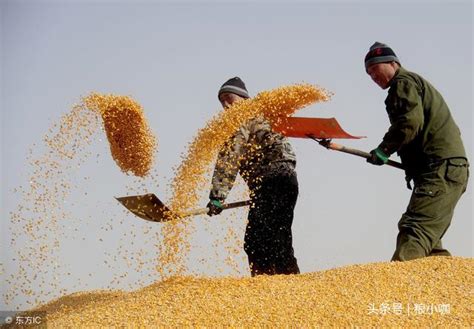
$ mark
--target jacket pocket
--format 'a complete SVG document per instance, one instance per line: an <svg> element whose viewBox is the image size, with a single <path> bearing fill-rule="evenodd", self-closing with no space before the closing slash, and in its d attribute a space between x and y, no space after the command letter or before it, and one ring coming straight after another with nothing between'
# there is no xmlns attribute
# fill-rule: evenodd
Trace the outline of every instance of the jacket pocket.
<svg viewBox="0 0 474 329"><path fill-rule="evenodd" d="M445 187L437 184L424 184L419 186L415 187L414 192L416 195L423 196L427 196L434 197L439 195L445 192Z"/></svg>
<svg viewBox="0 0 474 329"><path fill-rule="evenodd" d="M466 159L460 158L453 158L447 160L446 176L446 179L453 182L462 184L466 182L468 177L468 163Z"/></svg>

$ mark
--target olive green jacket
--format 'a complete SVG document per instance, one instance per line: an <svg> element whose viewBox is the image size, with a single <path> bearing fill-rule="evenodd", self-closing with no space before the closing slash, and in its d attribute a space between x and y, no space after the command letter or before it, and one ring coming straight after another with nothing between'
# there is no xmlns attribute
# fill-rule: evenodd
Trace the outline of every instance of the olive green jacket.
<svg viewBox="0 0 474 329"><path fill-rule="evenodd" d="M262 117L258 117L251 120L244 125L225 143L218 156L212 180L212 187L209 198L214 199L225 200L235 181L238 172L250 187L259 179L265 176L271 175L274 170L280 170L276 164L284 162L290 163L293 169L296 162L296 156L287 138L278 133L272 131L270 123Z"/></svg>
<svg viewBox="0 0 474 329"><path fill-rule="evenodd" d="M424 171L430 163L436 162L445 159L457 157L467 157L461 138L460 130L454 121L448 107L440 93L426 80L417 74L400 67L391 81L385 104L391 125L379 146L388 156L398 151L408 176L416 175Z"/></svg>

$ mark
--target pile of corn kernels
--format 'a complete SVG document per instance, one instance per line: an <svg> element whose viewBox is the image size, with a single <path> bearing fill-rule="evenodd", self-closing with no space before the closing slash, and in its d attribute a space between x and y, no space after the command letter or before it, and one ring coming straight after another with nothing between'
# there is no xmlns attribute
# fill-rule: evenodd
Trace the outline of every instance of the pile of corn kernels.
<svg viewBox="0 0 474 329"><path fill-rule="evenodd" d="M174 277L133 292L111 291L82 292L59 298L31 312L46 311L47 327L118 326L177 327L188 326L211 327L326 327L330 326L399 327L409 328L420 327L472 327L472 283L474 279L474 260L470 258L442 257L429 257L407 262L390 262L350 266L319 272L295 275L261 276L253 278L216 278Z"/></svg>

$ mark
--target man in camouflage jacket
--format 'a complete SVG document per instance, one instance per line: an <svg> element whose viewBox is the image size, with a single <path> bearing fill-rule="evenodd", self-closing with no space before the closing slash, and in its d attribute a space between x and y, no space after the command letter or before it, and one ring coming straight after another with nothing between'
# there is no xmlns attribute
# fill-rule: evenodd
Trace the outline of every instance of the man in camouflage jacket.
<svg viewBox="0 0 474 329"><path fill-rule="evenodd" d="M208 207L210 216L218 214L222 211L222 206L239 173L248 185L252 202L249 212L244 241L244 249L247 255L252 276L263 274L297 274L299 270L292 245L292 230L293 214L298 194L298 183L295 170L296 158L291 146L286 138L272 130L268 121L262 117L256 117L245 124L226 142L219 153L212 179L212 188L210 193ZM249 97L245 84L240 78L236 77L224 82L218 93L218 98L225 109L233 103Z"/></svg>
<svg viewBox="0 0 474 329"><path fill-rule="evenodd" d="M395 252L391 260L404 261L427 256L450 255L448 251L443 248L441 240L451 223L455 206L466 189L469 173L469 166L459 130L442 96L429 82L417 74L406 70L402 67L399 60L391 48L377 41L370 49L365 58L365 68L375 83L383 89L389 89L385 104L391 125L378 147L371 151L371 156L367 161L376 165L385 164L392 153L398 152L405 169L408 187L411 188L410 182L414 181L414 188L406 211L402 216L398 224L399 231Z"/></svg>

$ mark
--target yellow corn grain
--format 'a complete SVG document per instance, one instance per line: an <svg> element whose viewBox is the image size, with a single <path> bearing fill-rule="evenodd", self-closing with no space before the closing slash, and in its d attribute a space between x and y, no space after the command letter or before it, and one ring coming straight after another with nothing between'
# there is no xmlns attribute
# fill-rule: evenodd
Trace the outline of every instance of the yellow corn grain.
<svg viewBox="0 0 474 329"><path fill-rule="evenodd" d="M105 130L110 146L111 153L113 158L122 171L126 173L130 172L137 176L143 177L148 174L153 164L156 146L156 139L153 135L149 127L141 105L128 96L109 95L105 95L97 93L93 93L83 98L84 105L92 110L97 111L101 116L103 120Z"/></svg>
<svg viewBox="0 0 474 329"><path fill-rule="evenodd" d="M181 327L306 327L399 327L404 328L427 327L443 328L462 327L472 327L472 284L474 277L474 260L470 258L444 257L430 257L407 262L388 262L349 266L325 271L295 275L260 276L253 278L216 278L174 277L133 292L113 291L102 291L76 293L51 302L34 310L46 312L48 327L81 327L86 326L105 327L114 326Z"/></svg>

